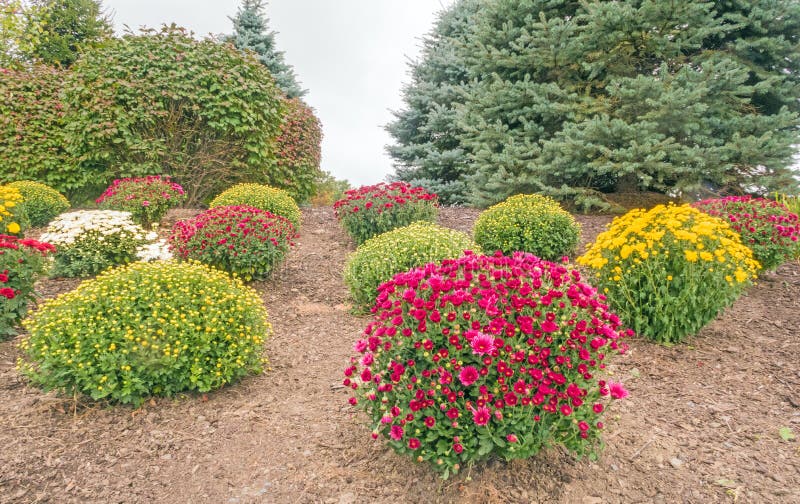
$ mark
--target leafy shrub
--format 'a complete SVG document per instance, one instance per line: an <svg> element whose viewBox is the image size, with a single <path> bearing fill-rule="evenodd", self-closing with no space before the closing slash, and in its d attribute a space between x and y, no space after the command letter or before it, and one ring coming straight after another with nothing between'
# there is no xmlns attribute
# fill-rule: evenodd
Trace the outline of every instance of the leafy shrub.
<svg viewBox="0 0 800 504"><path fill-rule="evenodd" d="M21 239L7 235L0 235L0 340L16 334L15 328L21 319L25 316L29 302L34 298L34 284L38 277L46 271L48 265L46 259L47 254L51 253L55 250L53 246L49 244L30 239Z"/></svg>
<svg viewBox="0 0 800 504"><path fill-rule="evenodd" d="M437 195L428 193L420 187L413 187L403 182L394 182L390 184L380 183L376 185L359 187L345 192L345 197L334 204L335 214L353 240L359 244L372 237L416 221L435 221L438 211Z"/></svg>
<svg viewBox="0 0 800 504"><path fill-rule="evenodd" d="M357 306L364 309L370 309L375 302L379 285L391 279L395 274L433 262L460 257L465 250L476 251L476 244L464 233L426 222L415 222L408 226L392 230L372 238L362 243L350 257L345 267L344 279Z"/></svg>
<svg viewBox="0 0 800 504"><path fill-rule="evenodd" d="M336 179L333 175L328 172L324 172L316 182L314 193L310 203L315 206L330 206L344 197L344 193L352 187L347 180Z"/></svg>
<svg viewBox="0 0 800 504"><path fill-rule="evenodd" d="M733 229L740 234L744 244L751 248L755 258L765 270L773 270L786 261L795 257L800 249L800 222L797 215L790 212L786 206L773 200L762 198L752 198L748 196L733 196L724 198L703 200L695 203L692 206L708 214L728 221Z"/></svg>
<svg viewBox="0 0 800 504"><path fill-rule="evenodd" d="M27 217L32 227L42 227L46 225L55 217L70 208L70 204L66 197L54 189L45 184L33 181L18 181L7 184L19 190L23 198L21 206Z"/></svg>
<svg viewBox="0 0 800 504"><path fill-rule="evenodd" d="M303 202L307 201L313 194L317 180L323 176L320 169L322 132L320 122L314 114L313 109L298 98L284 99L285 112L278 136L276 140L275 167L275 174L271 180L283 179L282 187L286 189L296 201Z"/></svg>
<svg viewBox="0 0 800 504"><path fill-rule="evenodd" d="M100 208L114 210L130 212L133 219L146 229L152 228L152 224L159 222L170 208L178 206L185 198L184 190L179 184L170 181L168 177L162 178L156 175L136 178L115 179L112 183L96 201Z"/></svg>
<svg viewBox="0 0 800 504"><path fill-rule="evenodd" d="M504 201L489 208L480 214L474 226L474 237L479 246L487 252L499 250L508 256L515 251L528 252L547 260L557 260L573 251L578 242L580 234L580 226L571 215L560 207L559 203L547 196L535 195L515 195Z"/></svg>
<svg viewBox="0 0 800 504"><path fill-rule="evenodd" d="M240 276L247 281L266 278L273 269L283 261L290 248L295 237L294 227L288 219L254 207L246 206L220 206L206 211L190 219L177 222L174 226L169 241L172 252L180 259L193 259Z"/></svg>
<svg viewBox="0 0 800 504"><path fill-rule="evenodd" d="M356 391L350 402L364 408L372 422L374 439L383 434L395 450L431 464L445 475L493 455L508 459L529 457L550 444L561 444L580 455L593 452L598 443L604 405L600 396L612 392L616 398L627 394L622 385L603 382L596 377L609 350L625 350L620 338L629 334L603 303L604 297L580 279L579 271L541 260L531 254L515 253L513 257L468 255L399 274L380 288L375 316L355 346L357 354L345 372L344 384Z"/></svg>
<svg viewBox="0 0 800 504"><path fill-rule="evenodd" d="M210 209L222 206L251 206L288 219L297 230L301 224L301 212L297 204L287 191L264 185L249 183L244 183L233 186L221 193L209 204Z"/></svg>
<svg viewBox="0 0 800 504"><path fill-rule="evenodd" d="M72 66L64 84L68 145L70 154L80 161L80 170L92 173L105 186L111 179L159 174L169 175L180 181L186 192L187 205L192 206L205 201L233 183L251 181L263 181L281 187L285 180L275 174L275 143L283 113L281 95L268 70L253 57L212 39L196 40L184 29L164 26L159 30L148 30L111 39L98 48L86 53Z"/></svg>
<svg viewBox="0 0 800 504"><path fill-rule="evenodd" d="M85 281L75 290L45 302L24 324L30 335L19 344L25 356L19 363L19 369L37 385L69 394L80 393L91 397L138 405L151 395L170 396L183 391L211 391L252 372L260 372L263 342L270 332L266 311L257 293L237 280L206 266L192 262L178 264L171 262L138 263L106 271L94 279Z"/></svg>
<svg viewBox="0 0 800 504"><path fill-rule="evenodd" d="M7 185L2 185L0 188L0 234L18 234L22 229L22 225L27 219L21 204L24 201L22 195L17 188Z"/></svg>
<svg viewBox="0 0 800 504"><path fill-rule="evenodd" d="M686 336L697 332L737 298L756 276L759 265L753 258L752 251L741 243L739 235L732 230L727 222L711 216L689 206L659 205L648 211L635 210L615 219L582 256L577 259L578 263L595 270L597 283L607 293L611 305L636 332L661 343L678 343Z"/></svg>
<svg viewBox="0 0 800 504"><path fill-rule="evenodd" d="M94 275L111 266L125 264L137 260L139 252L143 247L157 238L156 232L147 232L133 222L130 213L110 210L81 210L62 214L52 221L40 239L58 247L51 276L80 277Z"/></svg>

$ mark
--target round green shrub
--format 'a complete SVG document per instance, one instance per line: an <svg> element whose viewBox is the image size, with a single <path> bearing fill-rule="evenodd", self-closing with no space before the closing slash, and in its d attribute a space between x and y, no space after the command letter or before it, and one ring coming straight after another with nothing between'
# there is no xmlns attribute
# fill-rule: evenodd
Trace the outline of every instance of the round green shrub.
<svg viewBox="0 0 800 504"><path fill-rule="evenodd" d="M474 231L475 242L488 253L500 250L506 255L510 255L515 251L529 252L543 259L554 261L572 252L578 243L580 232L580 226L570 214L561 208L558 202L548 197L534 194L513 196L504 201L489 208L480 214L475 224Z"/></svg>
<svg viewBox="0 0 800 504"><path fill-rule="evenodd" d="M382 234L372 238L361 244L348 260L344 272L345 281L357 306L364 309L372 308L378 292L378 287L398 273L433 262L457 258L466 250L477 251L477 246L467 234L426 222L421 221Z"/></svg>
<svg viewBox="0 0 800 504"><path fill-rule="evenodd" d="M221 193L210 202L209 208L224 206L251 206L288 219L297 231L301 222L301 213L297 204L287 191L265 185L252 183L242 183L234 186Z"/></svg>
<svg viewBox="0 0 800 504"><path fill-rule="evenodd" d="M170 396L183 391L205 392L218 388L247 374L261 372L263 343L271 331L265 308L256 292L225 273L195 262L158 261L151 263L140 262L106 271L94 279L82 282L75 290L45 302L35 314L23 323L30 334L19 343L24 355L17 368L34 383L45 389L138 405L150 396Z"/></svg>
<svg viewBox="0 0 800 504"><path fill-rule="evenodd" d="M46 225L55 217L70 208L70 204L66 197L48 185L33 181L18 181L7 184L18 189L23 198L22 206L32 227L42 227Z"/></svg>

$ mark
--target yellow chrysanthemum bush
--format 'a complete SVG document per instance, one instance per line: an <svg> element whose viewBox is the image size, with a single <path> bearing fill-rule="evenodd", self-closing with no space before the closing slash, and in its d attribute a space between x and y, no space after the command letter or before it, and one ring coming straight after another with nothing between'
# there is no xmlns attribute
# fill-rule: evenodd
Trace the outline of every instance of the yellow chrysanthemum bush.
<svg viewBox="0 0 800 504"><path fill-rule="evenodd" d="M753 254L726 222L689 206L659 205L648 211L637 209L615 219L576 262L595 271L595 283L607 294L610 306L638 333L658 342L670 344L679 342L688 335L694 334L717 316L722 309L731 304L755 278L760 266L753 258Z"/></svg>
<svg viewBox="0 0 800 504"><path fill-rule="evenodd" d="M248 374L261 372L263 343L271 331L266 311L256 291L225 273L196 262L157 261L152 263L139 262L106 271L94 279L85 281L73 291L47 301L24 324L30 334L19 343L24 356L18 363L18 369L36 385L70 394L85 394L96 400L104 399L137 405L150 396L170 396L183 391L206 392L220 387Z"/></svg>
<svg viewBox="0 0 800 504"><path fill-rule="evenodd" d="M454 259L462 255L465 250L477 251L477 246L467 234L428 222L420 221L376 236L362 243L349 258L344 271L345 282L357 307L367 311L374 305L379 286L390 279L396 274L434 262L439 262L445 259Z"/></svg>
<svg viewBox="0 0 800 504"><path fill-rule="evenodd" d="M23 200L21 206L24 210L29 222L32 227L41 227L45 226L58 215L64 212L70 208L70 203L65 196L53 188L45 184L33 181L16 181L8 185L15 188L21 193Z"/></svg>
<svg viewBox="0 0 800 504"><path fill-rule="evenodd" d="M242 183L234 186L222 192L209 204L209 208L214 208L222 206L248 206L257 208L288 219L296 230L300 228L301 218L301 212L297 204L287 191L262 184L248 183Z"/></svg>
<svg viewBox="0 0 800 504"><path fill-rule="evenodd" d="M0 185L0 234L18 234L23 229L20 223L26 220L21 204L23 201L23 197L20 191L15 187L8 185Z"/></svg>
<svg viewBox="0 0 800 504"><path fill-rule="evenodd" d="M510 255L515 251L529 252L545 260L555 261L572 252L578 243L580 232L580 226L571 215L562 208L557 201L545 196L533 194L513 196L504 201L489 208L480 214L474 226L474 239L481 248L488 253L500 250L506 255Z"/></svg>

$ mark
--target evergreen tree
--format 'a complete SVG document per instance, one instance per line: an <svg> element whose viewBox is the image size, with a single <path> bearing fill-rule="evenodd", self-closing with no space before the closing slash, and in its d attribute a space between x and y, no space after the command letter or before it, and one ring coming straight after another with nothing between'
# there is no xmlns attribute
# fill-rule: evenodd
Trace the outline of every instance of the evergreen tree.
<svg viewBox="0 0 800 504"><path fill-rule="evenodd" d="M798 142L800 83L800 3L790 0L670 2L635 0L574 2L561 0L483 0L466 33L461 54L464 74L452 81L459 99L454 102L456 140L451 151L464 153L455 163L473 204L487 205L519 192L541 192L564 198L581 198L589 205L603 191L657 190L663 192L693 192L704 186L721 193L756 192L797 187L790 168L793 144ZM432 95L416 85L418 93Z"/></svg>
<svg viewBox="0 0 800 504"><path fill-rule="evenodd" d="M78 58L80 52L111 36L113 32L109 19L103 15L99 0L33 0L26 12L27 17L25 38L36 41L25 52L28 59L49 65L67 68Z"/></svg>
<svg viewBox="0 0 800 504"><path fill-rule="evenodd" d="M284 52L277 50L275 40L276 32L268 30L268 20L264 14L265 5L263 0L243 0L235 17L230 18L234 26L234 34L227 39L239 50L250 50L255 52L260 62L267 67L274 78L279 88L284 91L289 98L303 97L307 91L301 88L292 67L284 62Z"/></svg>

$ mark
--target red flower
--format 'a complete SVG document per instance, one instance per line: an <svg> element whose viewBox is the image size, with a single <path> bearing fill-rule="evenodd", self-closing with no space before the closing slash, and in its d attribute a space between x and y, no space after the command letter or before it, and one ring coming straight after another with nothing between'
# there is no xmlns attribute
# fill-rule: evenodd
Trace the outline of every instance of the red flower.
<svg viewBox="0 0 800 504"><path fill-rule="evenodd" d="M469 386L475 382L478 378L479 374L476 368L472 366L466 366L460 371L459 375L459 379L464 386Z"/></svg>
<svg viewBox="0 0 800 504"><path fill-rule="evenodd" d="M421 444L419 439L415 438L410 438L409 441L408 445L410 449L415 450L419 448L420 448Z"/></svg>
<svg viewBox="0 0 800 504"><path fill-rule="evenodd" d="M397 425L393 425L390 430L390 437L394 440L398 440L402 439L404 432L403 428L401 426Z"/></svg>

